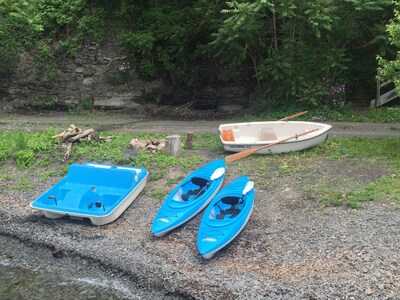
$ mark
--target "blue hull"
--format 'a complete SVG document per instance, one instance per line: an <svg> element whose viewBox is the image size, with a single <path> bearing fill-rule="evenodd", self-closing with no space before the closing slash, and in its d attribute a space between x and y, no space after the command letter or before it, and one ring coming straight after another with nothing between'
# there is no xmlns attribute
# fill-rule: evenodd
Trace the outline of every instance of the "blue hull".
<svg viewBox="0 0 400 300"><path fill-rule="evenodd" d="M31 207L43 211L46 217L51 218L59 218L65 216L69 216L81 218L88 218L96 225L102 225L115 220L132 202L144 187L148 176L148 171L144 168L125 166L115 167L109 164L87 163L85 164L72 164L69 169L67 175L60 181L44 193L31 203Z"/></svg>
<svg viewBox="0 0 400 300"><path fill-rule="evenodd" d="M186 222L202 210L212 199L216 195L222 184L225 171L225 162L221 159L217 159L196 170L181 181L165 200L154 219L151 230L153 235L158 236L162 236L177 227ZM219 171L223 171L218 178L210 179Z"/></svg>
<svg viewBox="0 0 400 300"><path fill-rule="evenodd" d="M251 214L254 204L254 190L251 184L251 189L243 195L243 191L248 183L252 184L247 176L243 176L238 178L222 189L207 208L202 218L198 232L197 243L198 249L200 253L204 258L209 259L218 251L228 244L239 234L246 224Z"/></svg>

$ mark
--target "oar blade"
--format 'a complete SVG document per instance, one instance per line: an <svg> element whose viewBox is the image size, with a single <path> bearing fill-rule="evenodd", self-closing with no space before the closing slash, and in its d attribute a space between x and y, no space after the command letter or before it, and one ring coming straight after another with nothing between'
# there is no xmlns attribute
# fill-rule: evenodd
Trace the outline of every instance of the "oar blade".
<svg viewBox="0 0 400 300"><path fill-rule="evenodd" d="M305 111L301 112L285 117L281 119L278 120L280 121L285 121L290 119L295 118L302 115L306 114L309 111Z"/></svg>
<svg viewBox="0 0 400 300"><path fill-rule="evenodd" d="M225 161L229 163L230 162L232 162L248 156L258 151L260 149L256 148L252 148L230 155L229 155L225 157Z"/></svg>

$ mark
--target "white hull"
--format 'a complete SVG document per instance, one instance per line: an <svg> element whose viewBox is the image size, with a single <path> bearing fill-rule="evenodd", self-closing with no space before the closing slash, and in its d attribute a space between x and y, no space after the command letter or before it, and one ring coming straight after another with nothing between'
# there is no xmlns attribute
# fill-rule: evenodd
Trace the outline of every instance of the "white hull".
<svg viewBox="0 0 400 300"><path fill-rule="evenodd" d="M220 139L225 150L231 152L240 152L247 149L260 147L304 132L318 128L316 131L289 140L257 151L258 154L274 154L287 152L304 150L319 145L325 141L332 126L327 124L299 121L268 121L266 122L253 122L243 123L221 124L219 127ZM229 135L225 135L228 131Z"/></svg>

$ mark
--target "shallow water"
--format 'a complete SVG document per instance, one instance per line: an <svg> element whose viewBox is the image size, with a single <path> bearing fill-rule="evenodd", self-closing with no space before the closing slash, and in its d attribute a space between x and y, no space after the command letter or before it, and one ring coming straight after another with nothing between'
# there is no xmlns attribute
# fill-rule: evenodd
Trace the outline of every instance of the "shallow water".
<svg viewBox="0 0 400 300"><path fill-rule="evenodd" d="M137 298L129 288L125 287L122 283L115 280L104 279L92 277L85 277L65 278L65 272L61 275L56 272L44 272L39 269L30 270L20 265L17 266L8 259L1 258L0 263L0 299L133 299Z"/></svg>
<svg viewBox="0 0 400 300"><path fill-rule="evenodd" d="M54 258L48 248L26 245L19 241L0 235L0 299L34 299L98 299L102 300L115 299L163 299L163 294L156 291L149 291L141 287L129 277L119 274L114 271L89 261L74 257Z"/></svg>

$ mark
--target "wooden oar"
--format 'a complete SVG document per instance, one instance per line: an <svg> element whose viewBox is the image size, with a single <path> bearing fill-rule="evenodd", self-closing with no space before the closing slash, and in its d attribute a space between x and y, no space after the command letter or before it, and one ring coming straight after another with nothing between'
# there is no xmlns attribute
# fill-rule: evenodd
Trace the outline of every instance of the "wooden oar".
<svg viewBox="0 0 400 300"><path fill-rule="evenodd" d="M227 162L231 162L248 156L258 151L284 142L294 138L308 134L315 131L319 130L319 128L316 128L311 130L303 132L287 138L279 140L275 142L269 144L255 148L250 148L245 150L225 157L225 161Z"/></svg>
<svg viewBox="0 0 400 300"><path fill-rule="evenodd" d="M309 111L302 111L304 112L300 112L286 117L281 119L278 120L280 121L284 121L300 116L305 114Z"/></svg>

